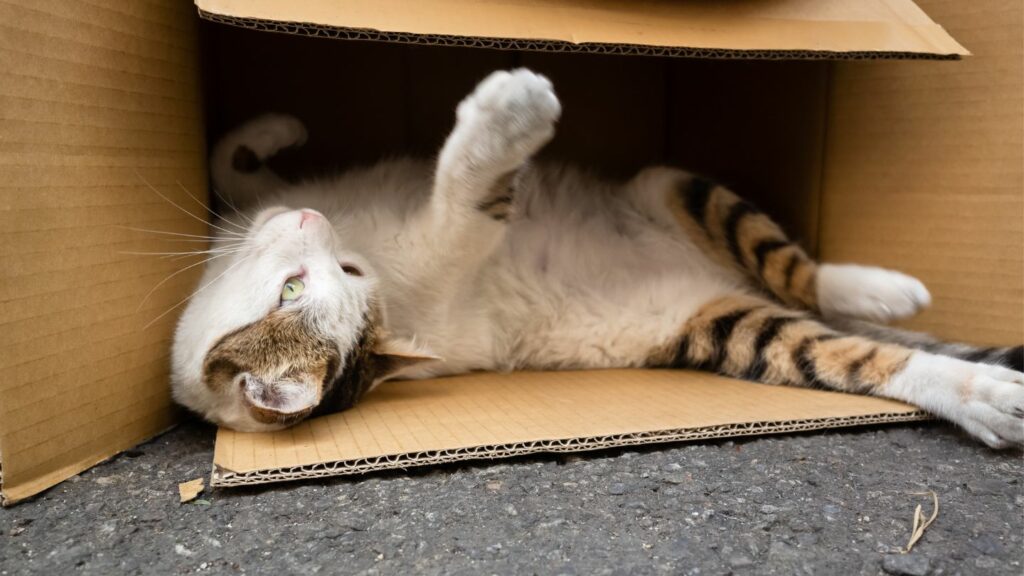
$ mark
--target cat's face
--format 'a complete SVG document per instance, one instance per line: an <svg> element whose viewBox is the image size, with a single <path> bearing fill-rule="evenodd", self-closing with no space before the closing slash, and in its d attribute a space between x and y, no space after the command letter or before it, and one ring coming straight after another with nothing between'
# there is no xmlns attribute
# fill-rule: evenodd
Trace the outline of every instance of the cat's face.
<svg viewBox="0 0 1024 576"><path fill-rule="evenodd" d="M232 252L211 262L178 325L172 356L172 381L175 400L217 424L244 431L272 430L289 426L318 411L335 410L352 405L376 382L410 363L408 356L389 354L381 337L380 315L374 300L376 282L366 262L339 246L330 222L318 212L277 207L260 211L239 237L223 234L218 247Z"/></svg>

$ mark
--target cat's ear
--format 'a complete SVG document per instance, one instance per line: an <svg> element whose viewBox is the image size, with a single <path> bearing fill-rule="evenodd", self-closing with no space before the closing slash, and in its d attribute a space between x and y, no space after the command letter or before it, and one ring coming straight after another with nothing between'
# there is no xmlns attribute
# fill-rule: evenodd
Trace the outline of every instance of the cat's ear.
<svg viewBox="0 0 1024 576"><path fill-rule="evenodd" d="M386 337L379 342L373 352L375 368L375 376L374 380L379 381L400 375L405 370L425 363L441 361L442 358L420 346L411 340L399 338Z"/></svg>
<svg viewBox="0 0 1024 576"><path fill-rule="evenodd" d="M302 382L286 381L268 383L247 373L244 377L244 390L245 398L249 405L266 415L290 416L304 413L313 409L319 401L320 393L317 386Z"/></svg>

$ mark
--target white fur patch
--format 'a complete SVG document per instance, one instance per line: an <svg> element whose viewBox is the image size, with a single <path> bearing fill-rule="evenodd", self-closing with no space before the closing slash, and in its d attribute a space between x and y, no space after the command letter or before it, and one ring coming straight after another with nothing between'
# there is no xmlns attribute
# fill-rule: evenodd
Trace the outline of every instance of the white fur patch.
<svg viewBox="0 0 1024 576"><path fill-rule="evenodd" d="M844 316L884 322L911 316L931 304L930 293L920 281L903 273L875 267L849 264L823 264L818 267L817 280L818 305L825 316Z"/></svg>
<svg viewBox="0 0 1024 576"><path fill-rule="evenodd" d="M911 403L958 424L970 434L995 449L1024 444L1024 373L997 366L969 362L922 352L915 352L905 368L884 387L884 395Z"/></svg>

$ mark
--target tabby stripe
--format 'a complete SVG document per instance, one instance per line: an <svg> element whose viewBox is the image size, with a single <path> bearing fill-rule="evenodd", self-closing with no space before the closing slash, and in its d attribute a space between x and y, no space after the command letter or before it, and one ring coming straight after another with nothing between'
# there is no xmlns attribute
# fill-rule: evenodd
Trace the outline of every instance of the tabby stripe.
<svg viewBox="0 0 1024 576"><path fill-rule="evenodd" d="M810 360L806 356L807 350L815 339L811 337L806 337L800 343L796 349L792 352L792 360L794 364L801 373L805 383L809 386L815 386L817 379L816 372Z"/></svg>
<svg viewBox="0 0 1024 576"><path fill-rule="evenodd" d="M774 341L785 326L797 320L797 318L791 317L772 317L762 325L754 344L754 358L747 370L744 377L749 380L754 381L760 381L762 378L767 368L767 363L765 360L765 354L767 349Z"/></svg>
<svg viewBox="0 0 1024 576"><path fill-rule="evenodd" d="M746 216L753 214L758 214L761 212L751 204L745 201L741 200L731 206L728 215L724 223L724 234L729 248L734 258L742 267L746 264L742 253L742 249L739 244L738 233L739 225Z"/></svg>
<svg viewBox="0 0 1024 576"><path fill-rule="evenodd" d="M808 354L811 345L836 338L836 335L827 335L822 335L804 338L792 354L792 361L801 373L807 386L815 388L825 388L828 386L818 378L817 372L814 360Z"/></svg>
<svg viewBox="0 0 1024 576"><path fill-rule="evenodd" d="M496 198L482 202L477 205L477 208L482 211L487 211L504 204L511 204L512 200L512 196L508 195L503 195Z"/></svg>
<svg viewBox="0 0 1024 576"><path fill-rule="evenodd" d="M767 258L771 253L791 245L791 243L784 240L766 239L759 242L754 249L754 253L757 261L757 271L759 275L763 275L765 265Z"/></svg>
<svg viewBox="0 0 1024 576"><path fill-rule="evenodd" d="M719 370L727 355L727 348L728 342L736 326L739 322L753 311L752 307L736 310L723 316L716 318L711 325L711 334L712 342L715 347L711 358L705 363L708 370L717 371Z"/></svg>
<svg viewBox="0 0 1024 576"><path fill-rule="evenodd" d="M784 285L787 292L791 289L794 274L800 262L800 256L796 251L791 255L784 272L785 283Z"/></svg>
<svg viewBox="0 0 1024 576"><path fill-rule="evenodd" d="M689 336L683 336L676 348L675 354L671 362L671 367L689 367L688 353L689 345Z"/></svg>
<svg viewBox="0 0 1024 576"><path fill-rule="evenodd" d="M852 362L848 367L848 374L851 380L855 382L859 382L860 372L863 366L874 359L878 352L877 346L871 349L868 353Z"/></svg>
<svg viewBox="0 0 1024 576"><path fill-rule="evenodd" d="M1020 345L1006 350L1003 355L1003 359L1008 367L1019 372L1024 372L1024 345Z"/></svg>
<svg viewBox="0 0 1024 576"><path fill-rule="evenodd" d="M699 224L706 228L705 220L707 207L714 184L712 181L696 176L691 179L688 188L684 191L685 197L684 201L686 209L694 220Z"/></svg>
<svg viewBox="0 0 1024 576"><path fill-rule="evenodd" d="M963 356L965 361L972 362L980 362L991 358L997 356L1000 351L1001 353L1001 348L991 347L985 348L978 348Z"/></svg>

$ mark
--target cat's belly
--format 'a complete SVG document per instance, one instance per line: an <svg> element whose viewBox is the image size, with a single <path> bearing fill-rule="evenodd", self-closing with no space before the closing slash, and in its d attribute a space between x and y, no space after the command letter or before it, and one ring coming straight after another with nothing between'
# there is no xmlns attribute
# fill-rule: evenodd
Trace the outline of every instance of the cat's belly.
<svg viewBox="0 0 1024 576"><path fill-rule="evenodd" d="M493 361L499 369L597 368L642 366L654 350L676 339L685 321L704 303L743 286L743 278L714 264L678 230L661 229L630 212L612 212L566 227L566 220L555 217L518 222L511 228L507 242L483 274L481 301L492 319Z"/></svg>

